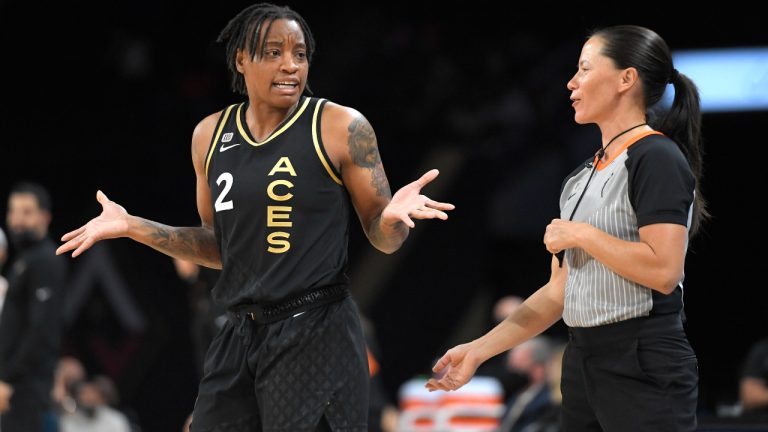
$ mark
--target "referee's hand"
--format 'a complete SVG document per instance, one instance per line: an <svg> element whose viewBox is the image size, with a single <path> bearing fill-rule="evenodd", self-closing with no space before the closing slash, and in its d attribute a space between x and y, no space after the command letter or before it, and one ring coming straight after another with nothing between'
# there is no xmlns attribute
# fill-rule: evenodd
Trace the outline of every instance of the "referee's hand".
<svg viewBox="0 0 768 432"><path fill-rule="evenodd" d="M477 359L472 350L471 343L467 343L455 347L449 350L441 357L433 368L433 372L437 375L426 383L425 387L430 391L442 390L446 391L457 390L468 382L473 376L481 362Z"/></svg>

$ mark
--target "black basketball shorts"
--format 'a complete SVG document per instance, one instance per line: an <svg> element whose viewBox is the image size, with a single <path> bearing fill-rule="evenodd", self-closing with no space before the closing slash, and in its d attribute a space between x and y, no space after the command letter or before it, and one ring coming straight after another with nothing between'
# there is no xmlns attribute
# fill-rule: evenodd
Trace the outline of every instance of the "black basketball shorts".
<svg viewBox="0 0 768 432"><path fill-rule="evenodd" d="M207 352L203 376L193 414L191 432L289 432L316 431L323 415L334 432L366 432L369 392L369 379L366 349L356 305L349 296L339 301L312 309L281 321L269 324L258 324L245 317L238 319L232 316L213 341Z"/></svg>

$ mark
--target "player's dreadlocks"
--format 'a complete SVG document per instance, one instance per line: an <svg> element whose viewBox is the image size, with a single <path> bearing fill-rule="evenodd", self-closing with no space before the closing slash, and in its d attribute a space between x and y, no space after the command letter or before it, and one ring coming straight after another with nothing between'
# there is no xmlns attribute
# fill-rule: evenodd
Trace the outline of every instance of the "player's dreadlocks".
<svg viewBox="0 0 768 432"><path fill-rule="evenodd" d="M237 51L242 50L258 60L263 53L263 41L260 37L262 27L266 22L266 29L264 33L264 40L268 36L272 23L278 19L284 19L296 21L299 25L303 33L307 47L307 58L310 64L315 47L315 42L311 32L303 17L293 10L286 6L279 6L268 3L257 3L243 10L228 23L218 36L217 42L225 42L227 61L231 76L231 84L233 91L245 95L247 94L243 76L237 71L236 64Z"/></svg>

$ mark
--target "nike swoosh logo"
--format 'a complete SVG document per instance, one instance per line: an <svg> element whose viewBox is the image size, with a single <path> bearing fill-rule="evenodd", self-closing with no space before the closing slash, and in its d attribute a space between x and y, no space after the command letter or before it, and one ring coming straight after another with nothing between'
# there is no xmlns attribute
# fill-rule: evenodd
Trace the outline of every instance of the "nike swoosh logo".
<svg viewBox="0 0 768 432"><path fill-rule="evenodd" d="M232 148L240 145L240 143L236 143L229 146L225 146L223 144L221 148L220 146L220 152L223 152Z"/></svg>

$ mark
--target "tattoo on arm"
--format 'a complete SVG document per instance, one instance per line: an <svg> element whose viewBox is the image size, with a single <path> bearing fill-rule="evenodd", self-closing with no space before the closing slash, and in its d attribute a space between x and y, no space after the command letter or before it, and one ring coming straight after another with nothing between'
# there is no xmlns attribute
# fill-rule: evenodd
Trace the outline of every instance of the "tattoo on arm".
<svg viewBox="0 0 768 432"><path fill-rule="evenodd" d="M378 149L375 134L368 121L362 117L357 117L348 125L349 136L348 141L349 151L353 162L358 166L371 169L371 184L376 190L377 196L391 197L390 187L383 169L383 166Z"/></svg>
<svg viewBox="0 0 768 432"><path fill-rule="evenodd" d="M221 264L218 247L213 230L208 227L171 227L143 219L142 224L146 229L150 240L148 245L168 255L214 268L220 268Z"/></svg>
<svg viewBox="0 0 768 432"><path fill-rule="evenodd" d="M407 226L399 220L392 228L395 234L386 235L382 230L381 221L381 216L379 213L372 221L367 231L367 234L371 243L378 249L387 253L393 252L397 250L408 236L409 230Z"/></svg>

